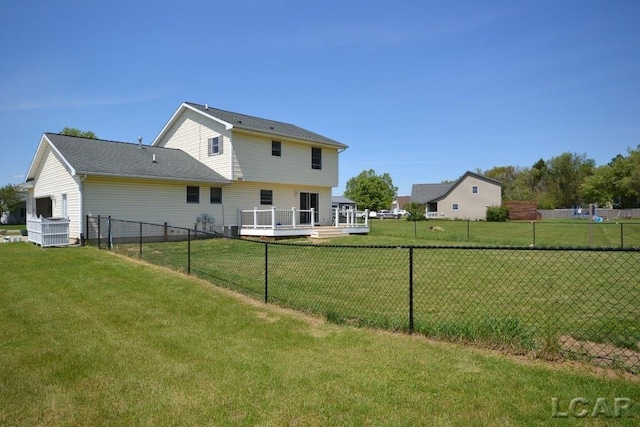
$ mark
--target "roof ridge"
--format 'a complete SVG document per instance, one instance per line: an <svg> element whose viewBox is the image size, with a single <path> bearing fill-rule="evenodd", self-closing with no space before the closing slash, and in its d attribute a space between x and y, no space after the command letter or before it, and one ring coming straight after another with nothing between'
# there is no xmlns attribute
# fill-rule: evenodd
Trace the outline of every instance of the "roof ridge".
<svg viewBox="0 0 640 427"><path fill-rule="evenodd" d="M68 135L60 133L52 132L45 132L45 135L53 135L70 138L81 139L89 141L95 141L127 145L137 146L140 144L134 142L120 141L110 140L99 138L91 138L82 136ZM149 144L145 145L143 143L142 147L145 148L161 149L166 150L172 150L183 151L177 148L173 148L154 146Z"/></svg>
<svg viewBox="0 0 640 427"><path fill-rule="evenodd" d="M296 125L291 123L266 118L248 114L241 113L210 106L212 105L206 104L204 105L192 102L185 101L185 103L191 105L200 107L206 110L211 109L234 115L242 116L255 119L264 120L276 123L284 124L284 125L300 127Z"/></svg>

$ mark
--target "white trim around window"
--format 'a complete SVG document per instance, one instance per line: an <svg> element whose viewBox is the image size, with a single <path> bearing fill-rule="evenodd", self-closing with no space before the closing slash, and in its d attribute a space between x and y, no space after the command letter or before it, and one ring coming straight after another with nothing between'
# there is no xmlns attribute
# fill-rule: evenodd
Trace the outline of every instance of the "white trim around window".
<svg viewBox="0 0 640 427"><path fill-rule="evenodd" d="M223 137L224 136L221 135L214 137L208 139L208 155L210 156L222 154L223 150Z"/></svg>

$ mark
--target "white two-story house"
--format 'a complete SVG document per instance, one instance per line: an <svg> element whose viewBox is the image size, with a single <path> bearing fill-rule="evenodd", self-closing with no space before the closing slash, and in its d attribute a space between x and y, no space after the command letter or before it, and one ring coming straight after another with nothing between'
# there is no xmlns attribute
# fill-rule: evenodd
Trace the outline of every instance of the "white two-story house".
<svg viewBox="0 0 640 427"><path fill-rule="evenodd" d="M23 185L28 191L27 212L32 215L70 218L70 238L77 238L84 232L86 216L109 216L113 218L162 224L208 231L220 231L234 227L243 235L285 236L310 234L308 229L317 226L337 226L331 204L331 191L338 183L339 153L348 147L344 144L291 124L230 112L192 103L182 103L150 145L89 139L49 133L43 135Z"/></svg>

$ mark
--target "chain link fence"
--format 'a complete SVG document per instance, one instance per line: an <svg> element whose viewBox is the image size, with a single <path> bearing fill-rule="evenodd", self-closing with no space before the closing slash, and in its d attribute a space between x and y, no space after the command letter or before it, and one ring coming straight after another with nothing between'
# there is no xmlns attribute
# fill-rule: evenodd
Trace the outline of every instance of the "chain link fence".
<svg viewBox="0 0 640 427"><path fill-rule="evenodd" d="M88 242L133 257L188 273L267 302L323 316L334 323L373 327L421 334L442 339L466 342L549 358L568 357L640 374L640 250L627 248L593 248L462 246L373 246L325 245L236 239L180 228L102 218L87 218Z"/></svg>

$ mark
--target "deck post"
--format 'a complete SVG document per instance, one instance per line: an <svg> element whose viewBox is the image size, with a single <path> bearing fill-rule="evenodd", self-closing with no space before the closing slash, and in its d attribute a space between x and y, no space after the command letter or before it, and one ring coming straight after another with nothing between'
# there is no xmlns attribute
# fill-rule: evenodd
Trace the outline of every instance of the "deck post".
<svg viewBox="0 0 640 427"><path fill-rule="evenodd" d="M271 208L271 228L274 229L276 228L276 208L277 207L273 206Z"/></svg>
<svg viewBox="0 0 640 427"><path fill-rule="evenodd" d="M257 227L257 207L254 207L253 216L253 228L256 229Z"/></svg>
<svg viewBox="0 0 640 427"><path fill-rule="evenodd" d="M310 209L311 213L311 227L314 228L315 226L315 209L313 208Z"/></svg>
<svg viewBox="0 0 640 427"><path fill-rule="evenodd" d="M294 207L292 207L292 228L296 229L296 208Z"/></svg>

